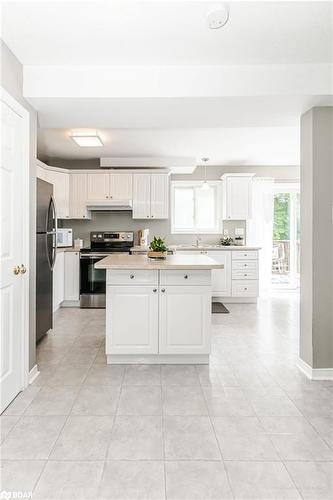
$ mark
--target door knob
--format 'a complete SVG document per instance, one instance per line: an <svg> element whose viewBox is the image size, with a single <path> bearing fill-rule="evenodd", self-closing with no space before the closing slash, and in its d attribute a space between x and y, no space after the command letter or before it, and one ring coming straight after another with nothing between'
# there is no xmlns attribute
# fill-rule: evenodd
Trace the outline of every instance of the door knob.
<svg viewBox="0 0 333 500"><path fill-rule="evenodd" d="M21 270L20 271L20 266L15 266L13 269L13 273L16 275L20 274Z"/></svg>
<svg viewBox="0 0 333 500"><path fill-rule="evenodd" d="M23 274L25 274L27 271L26 267L22 264L20 269L20 273Z"/></svg>

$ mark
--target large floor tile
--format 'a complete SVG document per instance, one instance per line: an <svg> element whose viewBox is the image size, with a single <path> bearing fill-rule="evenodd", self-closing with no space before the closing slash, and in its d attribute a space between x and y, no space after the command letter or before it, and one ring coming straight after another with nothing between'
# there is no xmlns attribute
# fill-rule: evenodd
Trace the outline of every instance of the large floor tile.
<svg viewBox="0 0 333 500"><path fill-rule="evenodd" d="M269 434L283 434L285 435L296 434L313 433L313 428L305 417L258 417L265 431Z"/></svg>
<svg viewBox="0 0 333 500"><path fill-rule="evenodd" d="M254 416L255 414L251 404L245 397L243 393L239 394L235 397L232 395L232 391L229 396L228 393L224 388L223 392L211 390L211 387L203 387L203 391L205 396L209 413L212 416ZM238 388L232 387L231 389L238 391Z"/></svg>
<svg viewBox="0 0 333 500"><path fill-rule="evenodd" d="M61 364L56 367L54 372L47 382L47 386L80 386L83 382L88 372L89 365L76 363L71 364L65 363L66 364Z"/></svg>
<svg viewBox="0 0 333 500"><path fill-rule="evenodd" d="M331 500L333 497L333 462L299 462L295 461L293 462L286 462L285 465L294 482L301 493L302 497L307 500Z"/></svg>
<svg viewBox="0 0 333 500"><path fill-rule="evenodd" d="M63 360L67 364L73 363L74 364L79 363L86 364L84 363L91 364L94 360L98 352L98 348L86 347L74 347L69 350Z"/></svg>
<svg viewBox="0 0 333 500"><path fill-rule="evenodd" d="M123 382L124 385L136 385L140 386L161 385L161 370L160 365L127 365L125 375Z"/></svg>
<svg viewBox="0 0 333 500"><path fill-rule="evenodd" d="M0 417L0 444L4 441L7 436L19 419L21 417L17 415L15 416L9 416L3 415L1 416Z"/></svg>
<svg viewBox="0 0 333 500"><path fill-rule="evenodd" d="M4 460L1 462L0 487L0 491L13 492L26 492L27 495L32 492L36 484L45 465L45 461L39 460ZM7 498L5 497L0 494L0 498Z"/></svg>
<svg viewBox="0 0 333 500"><path fill-rule="evenodd" d="M20 392L17 396L12 402L6 409L3 413L3 415L22 415L34 399L38 394L40 390L40 387L34 386L29 385L24 391Z"/></svg>
<svg viewBox="0 0 333 500"><path fill-rule="evenodd" d="M33 499L48 500L68 500L75 499L80 500L97 499L98 495L98 488L102 475L104 464L102 461L96 462L91 461L89 462L78 461L74 462L64 461L49 461L46 465L33 495Z"/></svg>
<svg viewBox="0 0 333 500"><path fill-rule="evenodd" d="M213 417L212 420L223 458L226 460L279 460L279 457L269 438L265 433L260 423L256 417Z"/></svg>
<svg viewBox="0 0 333 500"><path fill-rule="evenodd" d="M333 460L333 451L323 439L314 431L304 432L306 433L292 434L273 434L269 436L280 456L284 460Z"/></svg>
<svg viewBox="0 0 333 500"><path fill-rule="evenodd" d="M206 460L220 460L221 456L215 436L214 431L209 418L202 416L164 416L164 423L165 455L166 459L175 460L182 459L195 460L199 459Z"/></svg>
<svg viewBox="0 0 333 500"><path fill-rule="evenodd" d="M110 386L82 386L79 391L77 398L71 412L74 415L111 415L115 414L117 409L120 391L120 387Z"/></svg>
<svg viewBox="0 0 333 500"><path fill-rule="evenodd" d="M190 386L195 385L193 386L200 385L200 382L196 368L194 365L162 365L161 370L161 377L162 385Z"/></svg>
<svg viewBox="0 0 333 500"><path fill-rule="evenodd" d="M114 365L98 364L94 363L90 368L84 381L84 385L97 386L117 386L121 385L124 377L125 367L121 365Z"/></svg>
<svg viewBox="0 0 333 500"><path fill-rule="evenodd" d="M0 454L3 459L47 459L57 439L64 424L66 417L60 416L40 416L36 417L32 416L22 416L5 440L0 450Z"/></svg>
<svg viewBox="0 0 333 500"><path fill-rule="evenodd" d="M168 500L214 500L231 499L233 498L225 471L223 463L216 461L167 461L165 465L166 467L166 488Z"/></svg>
<svg viewBox="0 0 333 500"><path fill-rule="evenodd" d="M208 414L207 406L201 387L197 386L162 386L163 409L164 415L200 415L204 416Z"/></svg>
<svg viewBox="0 0 333 500"><path fill-rule="evenodd" d="M162 416L116 416L112 430L110 443L108 451L108 459L120 459L137 460L142 459L159 460L164 458L162 420Z"/></svg>
<svg viewBox="0 0 333 500"><path fill-rule="evenodd" d="M121 391L118 408L118 414L123 415L161 415L162 411L161 388L158 386L123 386Z"/></svg>
<svg viewBox="0 0 333 500"><path fill-rule="evenodd" d="M290 399L286 397L282 396L276 396L274 397L266 397L262 398L252 399L251 403L257 416L263 417L266 416L290 417L295 416L303 416L300 412Z"/></svg>
<svg viewBox="0 0 333 500"><path fill-rule="evenodd" d="M236 499L250 499L255 500L260 499L265 500L272 499L276 500L291 499L301 499L301 498L282 462L248 462L236 461L234 462L225 462L226 467L232 490Z"/></svg>
<svg viewBox="0 0 333 500"><path fill-rule="evenodd" d="M24 415L68 415L70 412L78 392L78 387L42 387L40 391L26 410Z"/></svg>
<svg viewBox="0 0 333 500"><path fill-rule="evenodd" d="M299 398L292 399L295 405L301 413L306 417L320 416L324 416L333 418L333 398L331 399L311 397L307 397Z"/></svg>
<svg viewBox="0 0 333 500"><path fill-rule="evenodd" d="M70 416L67 421L59 437L50 457L55 460L100 460L105 459L110 439L113 422L113 417L109 416Z"/></svg>
<svg viewBox="0 0 333 500"><path fill-rule="evenodd" d="M99 498L111 500L163 500L165 497L164 467L163 461L110 461L106 463L100 488L100 494Z"/></svg>

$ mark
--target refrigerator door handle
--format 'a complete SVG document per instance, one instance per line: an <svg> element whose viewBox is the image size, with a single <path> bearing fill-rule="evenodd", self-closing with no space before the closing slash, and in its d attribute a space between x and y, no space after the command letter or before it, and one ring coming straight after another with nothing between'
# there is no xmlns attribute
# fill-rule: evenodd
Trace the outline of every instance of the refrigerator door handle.
<svg viewBox="0 0 333 500"><path fill-rule="evenodd" d="M57 218L56 213L55 202L53 197L51 195L48 209L47 222L47 226L52 219L52 231L48 231L48 226L46 232L46 247L49 265L51 270L53 270L55 263L56 259L57 243ZM52 251L49 245L49 239L50 235L52 238Z"/></svg>

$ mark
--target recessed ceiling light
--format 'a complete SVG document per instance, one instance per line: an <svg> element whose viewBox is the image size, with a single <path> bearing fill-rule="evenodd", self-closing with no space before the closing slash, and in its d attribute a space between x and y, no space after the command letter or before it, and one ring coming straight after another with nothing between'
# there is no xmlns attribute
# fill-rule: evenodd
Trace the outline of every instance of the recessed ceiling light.
<svg viewBox="0 0 333 500"><path fill-rule="evenodd" d="M103 143L101 139L97 133L86 133L88 134L82 133L74 133L70 134L71 139L79 146L82 147L102 147Z"/></svg>
<svg viewBox="0 0 333 500"><path fill-rule="evenodd" d="M229 6L224 3L214 3L211 7L207 13L207 21L209 29L218 29L224 26L228 22L229 18Z"/></svg>

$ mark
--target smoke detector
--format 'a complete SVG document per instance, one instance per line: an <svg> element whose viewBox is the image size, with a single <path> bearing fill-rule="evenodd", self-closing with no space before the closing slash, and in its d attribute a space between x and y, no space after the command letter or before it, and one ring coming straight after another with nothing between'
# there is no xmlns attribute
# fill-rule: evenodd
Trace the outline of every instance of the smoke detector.
<svg viewBox="0 0 333 500"><path fill-rule="evenodd" d="M224 3L214 3L210 8L207 13L207 21L209 29L218 29L224 26L228 22L229 18L229 6Z"/></svg>

